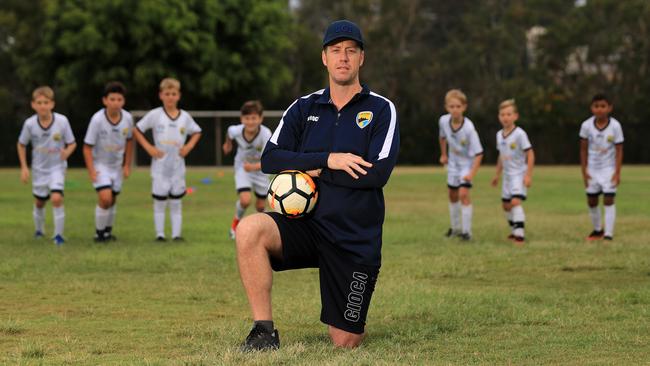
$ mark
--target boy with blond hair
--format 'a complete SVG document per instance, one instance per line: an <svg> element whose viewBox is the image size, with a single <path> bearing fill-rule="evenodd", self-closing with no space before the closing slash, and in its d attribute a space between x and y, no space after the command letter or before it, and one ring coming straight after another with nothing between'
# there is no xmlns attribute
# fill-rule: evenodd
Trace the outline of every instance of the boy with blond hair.
<svg viewBox="0 0 650 366"><path fill-rule="evenodd" d="M519 116L514 99L509 99L502 102L499 106L499 120L503 128L497 132L497 148L499 152L495 176L492 181L492 185L496 187L502 174L503 178L502 187L502 206L506 214L506 218L512 231L507 238L520 245L524 243L525 214L521 203L526 200L527 188L532 184L532 172L535 158L532 146L525 131L514 124Z"/></svg>
<svg viewBox="0 0 650 366"><path fill-rule="evenodd" d="M593 116L583 122L579 133L580 139L580 157L582 174L587 196L589 211L593 226L593 231L588 235L587 240L596 240L600 239L613 240L614 226L616 216L615 199L617 188L620 183L620 174L622 165L624 136L620 122L609 116L614 108L610 98L604 94L596 94L592 99L590 108ZM599 206L599 194L603 194L603 200L605 221L603 228Z"/></svg>
<svg viewBox="0 0 650 366"><path fill-rule="evenodd" d="M42 86L35 89L32 94L31 107L36 113L25 121L18 140L17 148L21 169L21 181L26 184L30 174L26 156L26 145L32 143L32 190L35 200L33 211L33 216L35 227L35 238L44 237L45 212L44 207L48 199L52 200L54 223L54 233L53 240L56 245L62 245L65 241L63 236L65 217L63 199L64 184L68 158L76 148L76 143L68 119L63 115L52 111L55 105L53 90L47 86Z"/></svg>
<svg viewBox="0 0 650 366"><path fill-rule="evenodd" d="M440 163L447 166L448 177L447 182L449 197L449 207L451 226L445 235L448 237L459 236L464 242L472 239L472 206L469 192L472 186L472 181L480 166L483 154L483 149L473 123L470 119L464 116L467 106L467 97L463 92L457 89L447 91L445 98L445 107L448 113L439 118L439 141L441 152Z"/></svg>
<svg viewBox="0 0 650 366"><path fill-rule="evenodd" d="M237 152L234 159L235 183L239 198L236 203L236 209L230 230L230 238L235 240L235 231L238 224L251 202L251 191L254 191L256 198L256 209L259 213L265 210L266 196L269 184L268 176L261 171L261 155L267 142L271 137L272 133L266 126L262 125L263 119L263 106L258 100L252 100L244 103L241 108L240 124L231 126L227 130L226 140L222 147L225 154L229 154L232 150L234 141L237 145Z"/></svg>
<svg viewBox="0 0 650 366"><path fill-rule="evenodd" d="M92 116L84 141L83 154L90 178L98 196L98 201L95 211L95 222L96 232L94 240L98 242L117 239L112 233L116 210L116 199L121 190L123 178L129 177L134 144L133 139L133 119L130 113L123 109L125 102L126 89L121 82L110 82L105 87L102 101L105 108L101 109Z"/></svg>
<svg viewBox="0 0 650 366"><path fill-rule="evenodd" d="M179 109L177 105L181 95L181 86L178 80L171 78L164 78L159 85L159 97L164 105L148 112L136 125L134 132L137 141L152 158L151 168L153 205L156 236L156 241L162 242L166 241L165 232L165 219L166 209L169 204L170 218L172 229L172 239L176 241L182 241L182 197L186 194L185 171L185 158L195 146L201 135L201 128L186 111ZM149 129L153 130L153 137L154 145L150 144L144 134Z"/></svg>

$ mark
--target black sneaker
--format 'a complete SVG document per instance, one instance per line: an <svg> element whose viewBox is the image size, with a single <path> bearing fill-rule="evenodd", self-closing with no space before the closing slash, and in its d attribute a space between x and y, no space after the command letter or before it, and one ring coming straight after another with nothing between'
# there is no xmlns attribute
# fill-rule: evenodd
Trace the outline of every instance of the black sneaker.
<svg viewBox="0 0 650 366"><path fill-rule="evenodd" d="M613 237L608 235L606 235L602 238L605 240L612 241L613 239Z"/></svg>
<svg viewBox="0 0 650 366"><path fill-rule="evenodd" d="M252 329L246 339L244 343L240 348L243 352L257 351L270 350L274 350L280 347L279 335L277 329L270 332L261 325L257 323Z"/></svg>
<svg viewBox="0 0 650 366"><path fill-rule="evenodd" d="M158 242L166 242L167 240L166 238L162 236L157 236L159 237L156 237L155 241Z"/></svg>
<svg viewBox="0 0 650 366"><path fill-rule="evenodd" d="M471 241L472 237L471 234L467 233L462 233L458 235L461 240L464 241Z"/></svg>
<svg viewBox="0 0 650 366"><path fill-rule="evenodd" d="M455 236L460 236L460 234L456 231L451 228L449 228L445 235L446 238L451 238Z"/></svg>
<svg viewBox="0 0 650 366"><path fill-rule="evenodd" d="M100 230L96 230L96 233L93 239L95 243L101 243L105 242L105 234L104 232Z"/></svg>
<svg viewBox="0 0 650 366"><path fill-rule="evenodd" d="M586 239L587 240L591 241L594 240L598 240L603 238L604 232L603 230L598 230L600 231L595 230L593 231L592 231Z"/></svg>

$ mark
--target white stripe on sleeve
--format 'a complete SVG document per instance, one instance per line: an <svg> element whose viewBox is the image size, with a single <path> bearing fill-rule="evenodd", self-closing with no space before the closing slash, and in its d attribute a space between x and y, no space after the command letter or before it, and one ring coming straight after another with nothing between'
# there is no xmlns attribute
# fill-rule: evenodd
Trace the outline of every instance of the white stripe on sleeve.
<svg viewBox="0 0 650 366"><path fill-rule="evenodd" d="M388 157L391 149L396 125L396 110L394 104L388 99L378 94L371 92L370 94L377 97L381 98L388 102L391 112L391 116L389 126L384 143L380 152L378 156L378 160L384 159Z"/></svg>

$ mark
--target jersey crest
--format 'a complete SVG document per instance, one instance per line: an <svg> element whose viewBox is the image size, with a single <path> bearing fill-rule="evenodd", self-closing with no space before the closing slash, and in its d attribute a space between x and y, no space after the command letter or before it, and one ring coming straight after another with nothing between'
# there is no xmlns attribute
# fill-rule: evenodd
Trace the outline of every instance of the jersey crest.
<svg viewBox="0 0 650 366"><path fill-rule="evenodd" d="M52 135L52 139L57 142L61 140L61 134L59 133L55 133Z"/></svg>
<svg viewBox="0 0 650 366"><path fill-rule="evenodd" d="M362 129L369 125L371 122L373 118L373 112L369 111L362 111L357 114L356 119L356 123L358 127Z"/></svg>
<svg viewBox="0 0 650 366"><path fill-rule="evenodd" d="M614 142L614 136L612 135L608 135L607 138L607 142L612 143Z"/></svg>
<svg viewBox="0 0 650 366"><path fill-rule="evenodd" d="M512 142L510 145L510 147L512 150L516 149L517 145L516 142Z"/></svg>
<svg viewBox="0 0 650 366"><path fill-rule="evenodd" d="M185 135L186 131L185 127L181 127L180 129L180 133L181 135Z"/></svg>

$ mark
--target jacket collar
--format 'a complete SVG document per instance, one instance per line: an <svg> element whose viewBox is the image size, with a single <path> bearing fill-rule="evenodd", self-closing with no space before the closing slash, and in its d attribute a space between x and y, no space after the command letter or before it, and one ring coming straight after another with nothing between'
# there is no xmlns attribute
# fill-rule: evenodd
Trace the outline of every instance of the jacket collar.
<svg viewBox="0 0 650 366"><path fill-rule="evenodd" d="M365 98L366 96L370 95L370 90L367 85L361 83L362 90L353 97L348 104L352 103L356 101L361 98ZM323 104L331 104L330 88L327 87L316 101L316 103Z"/></svg>

